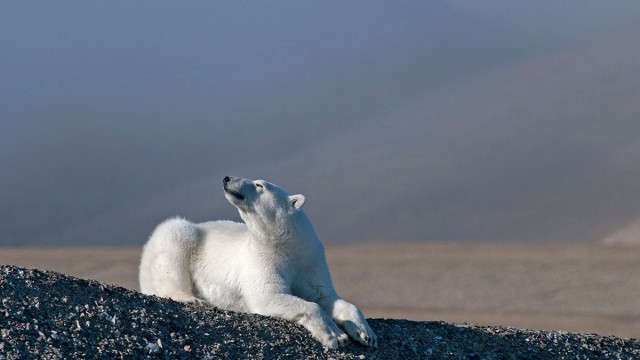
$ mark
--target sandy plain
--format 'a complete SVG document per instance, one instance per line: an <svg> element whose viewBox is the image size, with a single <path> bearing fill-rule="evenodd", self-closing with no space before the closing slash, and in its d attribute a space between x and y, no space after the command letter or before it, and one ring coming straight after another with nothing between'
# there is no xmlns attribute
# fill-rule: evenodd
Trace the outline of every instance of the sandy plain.
<svg viewBox="0 0 640 360"><path fill-rule="evenodd" d="M488 243L476 244L400 243L396 244L365 244L327 247L327 257L335 286L341 295L361 308L367 318L404 318L414 320L439 320L456 323L512 326L525 329L559 330L640 338L640 248L593 245L532 245ZM72 276L96 280L137 290L137 269L141 248L0 248L0 263L60 272Z"/></svg>

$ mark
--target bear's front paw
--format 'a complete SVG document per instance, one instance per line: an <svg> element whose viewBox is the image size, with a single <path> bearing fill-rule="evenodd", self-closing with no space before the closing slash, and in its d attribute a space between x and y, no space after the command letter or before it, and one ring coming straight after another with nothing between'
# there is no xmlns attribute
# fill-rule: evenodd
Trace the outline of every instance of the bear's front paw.
<svg viewBox="0 0 640 360"><path fill-rule="evenodd" d="M351 338L366 346L377 348L377 337L368 324L364 318L354 321L345 321L343 324L344 328Z"/></svg>
<svg viewBox="0 0 640 360"><path fill-rule="evenodd" d="M337 327L333 330L332 330L327 334L322 335L318 338L316 338L325 348L330 349L335 349L344 346L349 336Z"/></svg>
<svg viewBox="0 0 640 360"><path fill-rule="evenodd" d="M310 321L303 324L310 332L313 338L322 344L326 349L335 349L343 346L347 343L348 335L340 329L338 325L327 316L320 312L320 315L316 317L311 317Z"/></svg>
<svg viewBox="0 0 640 360"><path fill-rule="evenodd" d="M377 348L377 337L369 325L359 309L355 306L343 300L339 299L334 303L333 316L337 323L343 326L348 335L355 340L364 345Z"/></svg>

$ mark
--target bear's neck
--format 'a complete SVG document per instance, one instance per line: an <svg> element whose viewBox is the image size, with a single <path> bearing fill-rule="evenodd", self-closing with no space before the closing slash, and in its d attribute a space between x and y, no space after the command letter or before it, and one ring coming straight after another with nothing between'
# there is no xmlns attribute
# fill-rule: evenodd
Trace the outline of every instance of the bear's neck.
<svg viewBox="0 0 640 360"><path fill-rule="evenodd" d="M253 240L260 247L273 249L279 251L286 249L290 249L297 252L316 242L320 242L310 221L304 212L300 211L285 221L275 224L261 224L257 223L251 224L247 224L248 228L252 235Z"/></svg>

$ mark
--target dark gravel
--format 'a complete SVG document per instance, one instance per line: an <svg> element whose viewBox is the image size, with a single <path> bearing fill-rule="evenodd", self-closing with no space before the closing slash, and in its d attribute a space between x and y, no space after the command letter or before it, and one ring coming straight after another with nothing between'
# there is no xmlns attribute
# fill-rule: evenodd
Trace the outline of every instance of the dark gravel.
<svg viewBox="0 0 640 360"><path fill-rule="evenodd" d="M119 287L70 277L57 273L0 265L0 359L160 358L175 359L183 358L206 359L228 358L233 359L474 359L640 359L640 341L595 335L468 325L454 325L441 322L419 322L391 319L370 319L369 323L379 337L379 349L369 349L353 342L336 351L326 351L308 335L304 329L290 322L254 315L240 314L202 306L188 305L142 294Z"/></svg>

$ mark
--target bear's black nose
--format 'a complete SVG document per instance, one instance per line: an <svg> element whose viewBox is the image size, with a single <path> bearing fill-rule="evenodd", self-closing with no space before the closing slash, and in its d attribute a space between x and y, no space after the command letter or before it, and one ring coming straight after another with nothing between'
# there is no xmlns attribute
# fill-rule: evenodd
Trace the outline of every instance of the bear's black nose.
<svg viewBox="0 0 640 360"><path fill-rule="evenodd" d="M229 182L231 180L229 176L225 176L223 180L224 185L225 184Z"/></svg>

